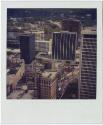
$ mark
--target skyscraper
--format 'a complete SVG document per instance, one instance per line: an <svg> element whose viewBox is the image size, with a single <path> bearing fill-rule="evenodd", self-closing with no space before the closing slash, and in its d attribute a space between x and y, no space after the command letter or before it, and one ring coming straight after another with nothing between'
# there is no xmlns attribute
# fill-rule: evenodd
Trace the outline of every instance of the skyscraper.
<svg viewBox="0 0 103 125"><path fill-rule="evenodd" d="M83 31L82 36L82 47L81 51L82 49L81 60L81 69L80 80L79 93L79 97L82 99L95 99L96 97L96 61L97 55L96 57L97 43L97 38L96 31L93 31L89 29L90 30L87 30Z"/></svg>
<svg viewBox="0 0 103 125"><path fill-rule="evenodd" d="M74 60L75 58L75 53L77 38L77 33L73 32L65 31L61 31L63 32L54 32L53 35L52 50L52 58L58 60Z"/></svg>
<svg viewBox="0 0 103 125"><path fill-rule="evenodd" d="M26 64L30 64L33 60L35 56L35 35L33 34L22 34L20 37L20 45L21 55L21 59L24 59L25 63Z"/></svg>
<svg viewBox="0 0 103 125"><path fill-rule="evenodd" d="M81 22L79 20L73 19L69 18L71 19L64 19L62 22L62 30L67 31L73 32L77 32L77 37L79 37L81 33Z"/></svg>

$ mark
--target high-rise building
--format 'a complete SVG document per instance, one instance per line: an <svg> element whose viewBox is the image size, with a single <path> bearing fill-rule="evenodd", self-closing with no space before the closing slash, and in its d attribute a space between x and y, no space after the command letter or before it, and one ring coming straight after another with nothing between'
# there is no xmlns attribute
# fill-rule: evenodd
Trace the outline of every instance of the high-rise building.
<svg viewBox="0 0 103 125"><path fill-rule="evenodd" d="M54 32L53 35L52 50L52 58L56 60L75 60L75 53L77 38L77 33L75 32L63 31L61 32Z"/></svg>
<svg viewBox="0 0 103 125"><path fill-rule="evenodd" d="M82 32L82 43L81 48L82 46L81 51L81 69L80 80L79 93L79 97L82 99L95 99L96 97L96 61L97 55L96 57L97 45L97 38L96 31L93 31L89 29L88 31L88 29Z"/></svg>
<svg viewBox="0 0 103 125"><path fill-rule="evenodd" d="M77 37L79 37L81 33L81 24L80 20L72 19L64 19L62 22L62 30L67 31L73 32L77 32Z"/></svg>
<svg viewBox="0 0 103 125"><path fill-rule="evenodd" d="M35 56L35 35L33 34L22 34L20 37L20 45L21 55L21 59L24 59L25 63L26 64L30 64L33 60Z"/></svg>
<svg viewBox="0 0 103 125"><path fill-rule="evenodd" d="M42 73L39 79L38 88L39 94L39 98L44 99L56 99L56 95L57 85L57 77L56 76L57 72L46 71Z"/></svg>

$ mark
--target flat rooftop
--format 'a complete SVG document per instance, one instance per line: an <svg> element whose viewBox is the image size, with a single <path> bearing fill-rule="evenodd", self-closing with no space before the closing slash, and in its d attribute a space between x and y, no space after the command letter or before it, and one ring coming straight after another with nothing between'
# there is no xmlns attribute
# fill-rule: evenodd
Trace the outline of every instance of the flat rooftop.
<svg viewBox="0 0 103 125"><path fill-rule="evenodd" d="M22 36L27 36L29 37L35 34L33 33L23 33L19 36L21 37Z"/></svg>
<svg viewBox="0 0 103 125"><path fill-rule="evenodd" d="M56 76L57 72L50 71L46 71L42 73L42 77L47 78L48 78L52 79Z"/></svg>
<svg viewBox="0 0 103 125"><path fill-rule="evenodd" d="M86 27L88 28L84 28L81 32L83 34L97 34L96 28L94 27Z"/></svg>
<svg viewBox="0 0 103 125"><path fill-rule="evenodd" d="M46 41L48 40L37 40L34 42L41 43L48 43L53 41L50 40Z"/></svg>
<svg viewBox="0 0 103 125"><path fill-rule="evenodd" d="M28 31L23 31L26 33L30 33L37 34L41 33L39 34L44 34L44 31L35 31L32 30Z"/></svg>
<svg viewBox="0 0 103 125"><path fill-rule="evenodd" d="M9 66L7 70L7 75L13 74L17 74L16 73L19 69L22 63L22 62L18 63L14 63L16 64L11 63Z"/></svg>
<svg viewBox="0 0 103 125"><path fill-rule="evenodd" d="M7 48L7 52L16 53L20 53L20 49L13 49Z"/></svg>
<svg viewBox="0 0 103 125"><path fill-rule="evenodd" d="M62 33L60 34L64 33L73 34L78 34L76 32L64 31L66 30L58 32L53 32L53 34L55 34Z"/></svg>

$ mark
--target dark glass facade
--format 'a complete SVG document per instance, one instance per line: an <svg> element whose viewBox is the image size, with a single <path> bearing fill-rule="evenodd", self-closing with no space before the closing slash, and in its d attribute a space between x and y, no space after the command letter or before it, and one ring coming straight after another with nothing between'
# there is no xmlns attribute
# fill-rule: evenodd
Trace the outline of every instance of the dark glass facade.
<svg viewBox="0 0 103 125"><path fill-rule="evenodd" d="M34 34L30 34L26 35L28 34L24 35L26 34L20 36L20 45L21 55L21 59L25 59L24 60L26 64L30 64L33 60L35 56L35 35Z"/></svg>
<svg viewBox="0 0 103 125"><path fill-rule="evenodd" d="M53 35L52 50L52 58L58 60L75 60L75 51L77 39L77 34L74 32L70 32L67 31L63 32L54 32Z"/></svg>

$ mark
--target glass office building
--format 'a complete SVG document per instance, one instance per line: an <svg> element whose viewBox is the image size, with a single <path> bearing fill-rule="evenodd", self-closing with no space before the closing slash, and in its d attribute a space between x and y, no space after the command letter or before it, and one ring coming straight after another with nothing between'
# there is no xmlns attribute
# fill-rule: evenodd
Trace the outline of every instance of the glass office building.
<svg viewBox="0 0 103 125"><path fill-rule="evenodd" d="M53 34L52 49L52 58L56 60L75 60L75 54L77 39L77 33L73 32L65 31L61 31L63 32L54 32Z"/></svg>
<svg viewBox="0 0 103 125"><path fill-rule="evenodd" d="M21 59L24 59L25 63L26 64L30 64L33 60L35 56L35 35L33 34L22 34L20 37L20 45L21 55Z"/></svg>

